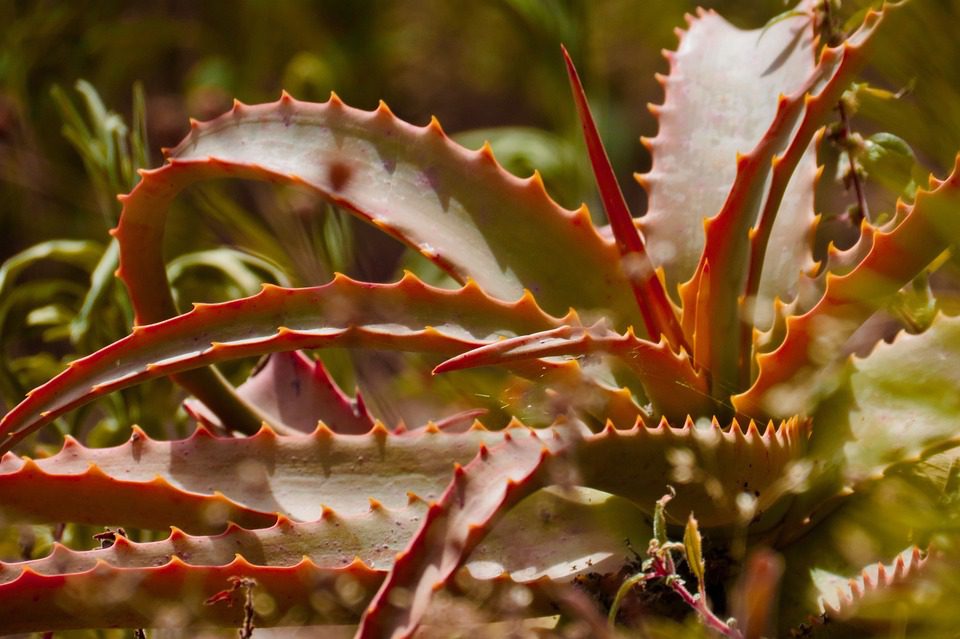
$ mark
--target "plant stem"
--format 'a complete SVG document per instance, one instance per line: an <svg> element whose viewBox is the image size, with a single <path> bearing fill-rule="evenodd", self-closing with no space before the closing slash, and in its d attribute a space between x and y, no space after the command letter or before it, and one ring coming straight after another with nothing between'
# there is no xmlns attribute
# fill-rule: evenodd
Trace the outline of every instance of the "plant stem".
<svg viewBox="0 0 960 639"><path fill-rule="evenodd" d="M735 639L743 639L742 633L737 629L732 627L710 610L705 599L692 594L686 588L683 580L678 577L673 567L672 558L668 559L669 564L658 556L654 556L652 564L654 571L653 576L664 578L665 583L692 608L697 612L705 626L719 633L723 636Z"/></svg>
<svg viewBox="0 0 960 639"><path fill-rule="evenodd" d="M850 220L855 226L859 226L860 222L865 218L870 219L867 202L863 185L858 169L856 158L854 153L847 146L846 151L850 165L850 176L851 182L854 188L857 201L857 212L856 219ZM838 103L838 108L840 119L840 128L838 132L838 142L844 147L848 139L850 130L848 117L845 106L842 101Z"/></svg>
<svg viewBox="0 0 960 639"><path fill-rule="evenodd" d="M865 192L859 172L855 155L847 143L850 136L849 117L845 106L841 98L837 105L840 121L840 126L836 133L836 142L846 153L850 165L849 176L854 189L857 202L857 208L856 215L849 220L853 226L858 227L863 219L870 219ZM830 5L830 0L823 0L821 7L823 16L820 26L824 41L830 46L836 46L842 41L843 35L836 26Z"/></svg>

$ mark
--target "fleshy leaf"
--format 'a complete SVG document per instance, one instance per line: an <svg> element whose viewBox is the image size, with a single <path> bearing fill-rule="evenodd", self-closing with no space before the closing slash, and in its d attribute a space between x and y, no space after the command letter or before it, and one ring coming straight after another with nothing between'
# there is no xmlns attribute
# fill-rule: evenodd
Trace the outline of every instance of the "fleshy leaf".
<svg viewBox="0 0 960 639"><path fill-rule="evenodd" d="M422 527L404 551L398 554L393 567L362 618L356 639L375 639L385 637L404 639L413 635L420 624L434 592L445 587L461 564L508 508L547 484L547 460L568 443L557 433L557 437L516 440L510 438L494 450L483 449L469 465L455 467L453 479L438 501L431 503Z"/></svg>
<svg viewBox="0 0 960 639"><path fill-rule="evenodd" d="M277 103L253 106L236 103L232 111L206 124L194 123L190 136L170 152L167 166L143 173L141 183L123 200L123 212L115 234L121 245L119 276L127 285L139 324L158 322L177 314L163 268L162 242L168 206L181 190L198 181L227 177L298 183L404 241L464 283L471 278L496 299L514 299L529 289L555 314L573 307L599 311L632 325L636 312L627 299L629 288L620 269L614 245L598 235L585 208L570 212L556 205L546 193L539 173L524 181L500 168L488 147L472 153L449 140L435 119L423 129L399 121L384 104L371 113L347 107L335 95L323 105L298 102L285 93ZM174 378L217 414L243 432L251 432L261 420L214 371L189 371Z"/></svg>
<svg viewBox="0 0 960 639"><path fill-rule="evenodd" d="M671 470L657 467L657 459L670 467L669 454L640 461L658 443L662 446L675 437L695 447L688 450L690 468L710 469L714 463L728 471L714 480L731 484L710 487L710 480L682 485L677 493L677 511L701 513L704 526L732 524L738 516L732 502L741 491L756 491L760 510L754 523L760 528L783 515L783 509L771 508L791 491L782 485L790 460L797 459L806 442L796 421L769 428L762 437L753 424L745 434L735 422L727 433L716 424L702 431L690 424L676 431L663 424L654 431L640 425L626 432L609 427L603 433L580 437L577 431L555 426L549 436L532 430L529 438L507 437L500 446L482 449L469 465L455 467L453 479L438 501L431 503L424 524L406 550L401 554L364 616L357 638L408 637L415 631L433 593L448 583L458 566L511 506L546 485L583 485L626 497L642 508L664 493ZM747 473L760 473L741 483L728 470L736 465Z"/></svg>
<svg viewBox="0 0 960 639"><path fill-rule="evenodd" d="M878 563L864 568L859 575L846 579L840 577L823 575L817 584L822 594L820 600L821 612L826 613L831 622L841 621L856 616L858 609L880 601L889 605L891 598L898 598L897 589L901 589L900 596L907 581L921 571L926 562L919 548L913 547L902 552L890 564Z"/></svg>
<svg viewBox="0 0 960 639"><path fill-rule="evenodd" d="M867 254L853 270L841 276L828 275L825 293L813 309L798 317L788 318L786 335L777 350L758 357L759 374L750 390L732 398L739 412L751 415L767 414L778 415L802 414L810 409L811 399L823 392L824 376L833 374L829 367L843 352L843 344L864 322L960 237L960 155L953 172L932 191L918 191L915 202L892 230L876 232Z"/></svg>
<svg viewBox="0 0 960 639"><path fill-rule="evenodd" d="M324 105L299 102L286 95L276 103L253 106L236 104L232 111L211 122L196 125L190 135L170 153L168 166L146 173L143 181L124 201L124 213L116 234L121 241L121 275L139 291L132 296L144 322L158 320L148 309L157 307L145 299L155 294L138 285L140 276L160 276L154 270L168 202L187 184L219 176L300 182L403 240L449 270L463 282L473 278L490 296L513 300L528 289L553 313L563 313L570 307L605 310L625 320L635 316L627 300L621 298L628 289L616 264L614 247L597 236L584 211L565 211L548 198L538 177L524 180L511 176L497 165L489 151L469 151L449 140L435 120L421 129L398 120L384 104L371 113L350 108L334 96Z"/></svg>
<svg viewBox="0 0 960 639"><path fill-rule="evenodd" d="M747 388L751 380L751 368L741 361L748 357L753 328L757 324L766 325L770 318L768 309L770 296L775 294L779 298L794 297L797 292L795 264L790 266L795 271L786 273L791 287L788 291L761 291L762 275L767 269L767 256L777 259L787 252L789 239L773 235L780 217L780 208L793 181L791 177L806 157L812 154L811 141L822 126L828 122L852 77L865 64L879 30L892 9L886 6L882 12L869 12L861 28L840 46L822 51L812 85L807 86L802 96L803 112L788 145L771 159L770 177L765 199L759 213L755 229L749 234L750 254L743 302L745 306L740 324L740 388ZM803 229L793 229L797 236L808 238L800 233ZM793 101L800 102L801 95L792 96ZM789 110L789 106L780 105L778 109ZM774 253L768 253L768 248L774 248Z"/></svg>
<svg viewBox="0 0 960 639"><path fill-rule="evenodd" d="M364 434L374 427L374 421L359 394L353 400L342 391L327 371L322 362L313 360L300 351L275 353L237 389L238 395L268 415L272 424L282 424L300 432L312 432L320 420L336 432L347 434ZM212 426L223 426L216 415L199 402L187 400L186 405L191 414Z"/></svg>
<svg viewBox="0 0 960 639"><path fill-rule="evenodd" d="M840 46L824 50L816 67L798 89L779 99L772 123L755 147L745 155L737 155L736 177L719 213L705 223L706 239L698 267L692 278L681 287L684 330L689 333L698 317L710 317L705 331L696 331L693 348L694 361L710 370L713 395L724 398L749 385L749 349L758 308L766 308L763 324L769 324L773 298L789 299L795 295L808 248L798 238L806 238L812 225L809 216L798 216L782 204L796 168L804 157L813 162L808 149L816 131L832 117L832 110L846 87L866 61L868 49L889 10L882 13L871 13L863 27ZM760 290L762 268L770 239L774 248L769 257L779 262L792 262L785 275L790 281L779 284L767 293ZM813 170L807 176L803 198L808 209L813 198ZM785 236L772 238L773 229L779 219L786 220ZM783 257L797 249L799 257L794 261ZM728 339L731 334L739 335L738 339Z"/></svg>
<svg viewBox="0 0 960 639"><path fill-rule="evenodd" d="M452 355L506 335L533 332L557 325L559 321L542 312L529 295L509 304L488 297L473 282L456 291L433 288L409 274L397 283L384 285L359 283L340 275L324 287L289 289L267 286L255 296L220 304L198 305L190 312L159 324L136 327L131 335L91 355L71 363L62 374L32 392L0 421L0 450L7 449L30 432L64 412L104 394L150 378L172 374L228 359L284 350L347 345L438 353ZM529 369L536 376L559 366L539 362Z"/></svg>
<svg viewBox="0 0 960 639"><path fill-rule="evenodd" d="M645 325L646 333L652 340L659 341L662 335L674 350L679 350L683 347L689 350L675 311L651 262L640 234L625 200L595 124L583 87L574 65L566 49L562 47L563 54L577 110L600 196L620 253L625 273L630 283Z"/></svg>
<svg viewBox="0 0 960 639"><path fill-rule="evenodd" d="M960 372L955 364L960 352L960 318L939 315L925 332L918 334L900 333L893 343L879 343L867 357L853 359L848 375L835 400L826 404L829 410L817 416L818 424L850 435L842 450L847 474L853 479L868 477L894 463L915 458L928 448L957 437L957 416L960 412Z"/></svg>
<svg viewBox="0 0 960 639"><path fill-rule="evenodd" d="M502 440L504 432L491 432L479 426L463 433L446 433L432 427L394 435L381 426L366 435L336 435L324 426L309 435L279 436L267 429L247 438L218 437L200 428L188 439L169 442L150 439L137 429L129 442L110 448L87 449L69 438L60 453L45 459L26 461L7 454L0 463L4 518L10 521L56 522L64 520L92 524L162 529L173 524L189 532L217 532L231 519L251 528L272 524L278 513L302 521L318 519L327 507L346 516L366 512L370 497L393 509L408 503L411 494L426 499L436 498L448 480L453 462L469 462L481 444L494 445ZM527 437L527 429L516 428L516 437ZM66 493L73 495L69 501L55 497ZM392 475L395 481L382 481Z"/></svg>
<svg viewBox="0 0 960 639"><path fill-rule="evenodd" d="M116 623L118 618L103 614L94 590L85 589L90 571L99 570L102 584L117 587L126 580L151 583L158 588L149 592L164 601L182 596L186 618L177 623L198 622L232 625L236 623L219 612L196 605L206 599L209 593L199 593L195 580L244 576L258 578L257 592L277 599L292 596L268 577L276 572L296 578L295 568L311 567L316 580L302 595L280 605L283 609L319 598L331 602L308 614L309 623L353 623L374 591L370 588L349 598L353 605L343 606L343 594L357 590L327 579L361 567L355 558L363 557L363 569L382 574L418 528L428 506L422 499L412 499L409 504L393 510L372 499L366 512L347 516L327 509L317 521L295 522L281 515L272 527L251 531L232 524L219 536L192 536L174 528L166 540L138 544L116 534L110 547L78 553L56 543L48 557L27 562L0 564L0 592L23 588L29 593L47 592L41 607L17 595L0 600L0 618L6 618L13 605L22 606L18 617L21 629L101 627ZM525 616L544 611L539 602L548 603L539 592L543 579L564 581L581 572L620 568L628 553L628 540L637 545L644 539L646 525L640 511L618 499L576 491L571 494L543 491L524 501L508 515L476 551L456 582L461 592L474 589L484 594L484 607L492 605L491 590L523 584L538 601L520 611ZM158 605L138 596L123 604L124 613L141 615L133 625L152 625L142 620L157 612ZM158 582L154 569L172 561L181 566L184 578ZM282 623L283 615L266 614L258 620L258 626ZM46 584L22 581L23 573L50 577ZM528 550L544 537L552 541L539 552ZM38 620L39 608L46 609L49 614Z"/></svg>
<svg viewBox="0 0 960 639"><path fill-rule="evenodd" d="M322 427L309 435L279 436L267 429L248 438L218 437L201 428L188 439L170 442L152 440L137 429L129 442L113 448L88 449L69 439L60 453L45 459L27 461L8 454L0 462L0 488L4 495L2 514L7 521L36 522L72 521L90 524L153 528L175 525L189 532L218 532L230 518L250 528L273 524L277 513L302 522L319 518L327 508L348 516L368 511L370 497L392 509L408 503L411 494L428 501L438 498L454 463L466 464L482 446L494 447L509 436L515 441L556 437L555 429L528 429L515 426L491 432L478 425L460 434L429 428L394 434L379 426L366 435L337 435ZM792 421L760 433L755 426L722 429L716 424L700 428L689 421L677 429L664 422L653 428L639 424L628 430L607 429L577 448L576 466L587 486L625 497L647 511L669 484L677 485L677 512L695 510L703 527L724 526L736 520L730 501L745 489L755 495L763 515L755 523L759 529L777 520L780 511L772 508L786 492L778 483L785 468L805 454L808 426ZM68 500L54 498L66 490L72 497Z"/></svg>
<svg viewBox="0 0 960 639"><path fill-rule="evenodd" d="M670 64L669 76L658 76L665 89L665 104L651 108L660 123L657 138L644 141L653 155L653 170L638 178L649 194L649 208L641 222L654 265L663 266L670 291L693 275L704 244L702 220L719 212L734 180L737 154L749 151L765 133L777 109L777 94L790 94L800 87L814 65L809 17L789 17L763 30L743 31L735 28L714 12L701 10L695 18L688 17L689 27L675 52L664 52ZM789 291L806 256L795 239L812 221L812 158L804 159L808 165L786 199L777 235L789 249L791 266L767 269L782 279L776 288Z"/></svg>
<svg viewBox="0 0 960 639"><path fill-rule="evenodd" d="M240 627L243 619L242 598L228 605L229 600L206 606L205 601L230 588L231 578L242 577L254 579L257 591L269 593L269 614L256 617L259 625L281 625L310 623L351 624L383 579L383 572L373 570L358 560L345 567L322 568L305 559L295 565L286 567L257 566L238 555L231 563L217 566L191 566L175 555L160 565L136 568L117 567L101 562L84 572L46 575L26 568L16 579L0 585L0 599L5 631L14 632L44 631L88 627L124 627L131 628L189 624L201 621L227 627ZM173 609L180 618L171 620L168 616ZM314 607L311 595L318 598Z"/></svg>
<svg viewBox="0 0 960 639"><path fill-rule="evenodd" d="M687 356L674 354L664 339L657 344L637 338L631 331L621 335L600 326L589 327L563 326L538 333L501 340L458 355L438 365L433 372L438 373L470 367L500 364L561 355L580 357L597 352L608 353L619 358L636 373L658 414L666 416L668 420L681 421L690 415L710 414L712 405L704 376L695 370Z"/></svg>

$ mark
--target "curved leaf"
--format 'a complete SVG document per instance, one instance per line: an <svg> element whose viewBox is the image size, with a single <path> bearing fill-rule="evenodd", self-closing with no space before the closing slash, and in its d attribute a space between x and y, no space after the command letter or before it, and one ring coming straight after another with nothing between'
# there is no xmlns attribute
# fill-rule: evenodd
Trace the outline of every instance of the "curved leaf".
<svg viewBox="0 0 960 639"><path fill-rule="evenodd" d="M320 361L315 361L300 351L273 353L237 390L238 395L271 417L271 423L280 423L302 432L312 432L321 421L337 433L362 434L371 430L375 424L359 393L353 400L343 392ZM210 425L223 427L218 418L201 403L188 399L184 404L191 415Z"/></svg>
<svg viewBox="0 0 960 639"><path fill-rule="evenodd" d="M309 435L279 436L266 428L252 438L216 437L202 428L185 440L169 442L152 440L137 429L129 442L113 448L87 449L70 438L58 454L41 460L24 460L9 454L0 461L0 489L5 496L1 508L6 521L53 522L66 520L97 525L162 528L172 524L190 532L217 532L231 519L249 528L273 524L277 513L302 522L318 518L328 509L347 516L368 511L371 498L393 509L405 505L412 494L428 501L439 497L454 464L466 464L482 446L493 447L510 437L514 442L557 438L557 428L531 430L515 426L502 431L488 431L477 425L461 434L440 431L434 427L397 434L378 427L366 435L338 435L323 427ZM805 453L809 426L792 420L761 434L754 425L723 430L715 424L700 428L689 422L676 429L663 422L653 429L639 424L629 430L607 429L604 434L588 437L573 456L583 485L622 496L647 511L670 483L679 487L675 505L681 511L695 509L703 527L725 526L735 521L734 499L743 490L755 495L762 516L754 524L761 528L777 520L780 511L772 507L793 488L780 482L784 470ZM71 499L55 499L66 490Z"/></svg>
<svg viewBox="0 0 960 639"><path fill-rule="evenodd" d="M777 290L761 294L762 275L767 269L768 246L780 217L780 210L795 171L803 160L813 155L811 141L822 126L828 121L855 73L866 63L869 52L876 40L876 33L888 19L891 9L886 6L882 12L868 12L862 27L839 47L821 52L817 70L824 75L814 88L803 95L803 113L789 142L782 151L771 160L770 176L765 199L758 215L755 230L749 234L750 254L744 293L748 316L740 321L740 357L745 358L750 351L753 327L759 323L765 325L771 321L769 309L771 293L783 298L784 292ZM789 245L789 238L776 237L770 256L778 261L770 266L777 266ZM788 278L790 297L797 296L797 281L796 264L788 263L788 271L782 275ZM746 388L752 379L750 366L740 365L739 388ZM810 237L815 224L809 223L806 235L803 228L794 229L795 236ZM799 95L793 98L799 101Z"/></svg>
<svg viewBox="0 0 960 639"><path fill-rule="evenodd" d="M233 177L303 184L343 209L350 211L409 244L464 283L471 278L495 298L513 299L530 289L555 314L572 307L596 310L631 325L635 312L626 296L629 290L616 259L616 249L597 234L584 207L574 212L562 209L549 198L538 173L526 181L513 177L498 165L488 147L472 153L448 139L435 119L423 129L399 121L384 104L371 113L346 107L334 94L325 105L297 102L285 93L277 103L255 106L235 105L232 111L206 124L193 123L191 134L169 154L169 164L157 170L141 173L142 180L123 201L123 213L115 232L121 251L118 275L127 285L140 325L160 321L177 314L163 268L162 242L168 206L182 189L200 180ZM175 376L176 380L233 427L249 434L262 420L256 409L242 402L215 370L198 370Z"/></svg>
<svg viewBox="0 0 960 639"><path fill-rule="evenodd" d="M0 450L7 450L25 435L59 415L98 396L155 377L173 374L227 359L284 350L348 345L454 354L506 335L532 332L557 325L559 321L543 313L528 294L511 304L489 298L472 282L455 291L432 288L408 274L396 284L380 285L360 283L340 275L325 286L290 290L267 285L258 295L222 304L196 305L193 311L159 324L136 327L131 335L91 355L72 363L62 374L32 392L0 421ZM531 369L538 375L558 365L538 364Z"/></svg>
<svg viewBox="0 0 960 639"><path fill-rule="evenodd" d="M796 239L809 237L812 224L813 183L815 175L810 144L816 131L832 117L832 109L851 80L863 65L878 30L888 23L889 8L882 13L871 13L863 27L840 46L824 50L817 65L797 89L778 100L772 123L751 152L736 157L736 177L719 213L706 222L703 254L694 276L681 287L684 329L689 333L700 315L710 317L704 331L696 331L693 349L693 360L710 371L714 397L726 397L750 384L749 348L758 309L763 309L762 323L768 326L774 297L787 299L795 296L802 269L809 260L809 247ZM806 215L798 214L783 204L796 167L804 157L809 166L801 182L794 184ZM761 274L769 256L780 278L771 290L761 291ZM782 220L784 235L771 236L778 220ZM774 250L768 253L767 244L772 238Z"/></svg>
<svg viewBox="0 0 960 639"><path fill-rule="evenodd" d="M221 579L223 591L231 578L245 576L257 579L255 590L292 615L292 608L321 603L301 612L301 623L327 624L355 622L382 575L419 526L428 506L425 502L416 499L395 511L372 501L369 511L348 517L328 510L318 521L297 523L282 516L271 527L252 531L233 525L216 536L191 536L175 528L165 540L137 544L117 534L108 548L77 552L55 543L50 555L34 561L0 564L0 593L12 595L0 598L0 619L17 618L20 630L106 627L129 615L129 625L156 625L146 621L172 600L181 599L179 626L202 622L228 626L238 623L224 611L199 605L215 594L198 585ZM617 570L624 563L630 544L641 544L648 529L640 512L617 498L543 491L518 505L479 547L457 580L459 592L481 592L483 608L496 607L495 591L513 589L522 583L534 600L520 611L524 617L549 611L550 583L592 570ZM102 593L132 582L138 583L138 595L122 602L107 598L119 608L105 615ZM258 611L257 626L283 624L284 613ZM299 594L279 586L272 577L285 574L306 590ZM537 550L535 541L549 537L552 542ZM29 598L42 591L42 605ZM301 583L302 576L311 576L310 584ZM172 573L163 578L158 566ZM153 597L148 601L142 594L148 591ZM101 588L84 588L97 582ZM367 584L361 593L356 586Z"/></svg>
<svg viewBox="0 0 960 639"><path fill-rule="evenodd" d="M670 64L669 76L658 76L666 91L663 106L650 106L660 125L656 138L644 141L654 159L651 172L637 177L648 193L649 207L641 223L654 264L664 268L668 290L693 276L704 245L702 219L712 217L720 210L736 177L736 154L748 152L763 137L776 113L778 94L789 95L801 87L814 66L809 16L789 17L763 30L741 31L714 12L701 10L696 17L687 17L689 25L675 52L664 52ZM777 269L781 277L795 278L806 256L796 241L797 231L812 222L812 158L806 158L809 165L802 184L794 185L785 205L777 234L790 242L790 253L794 268ZM788 291L792 285L787 279L776 288Z"/></svg>
<svg viewBox="0 0 960 639"><path fill-rule="evenodd" d="M960 161L960 155L950 176L930 191L918 191L915 202L897 225L889 231L878 230L874 235L868 253L853 270L843 275L828 275L825 293L818 303L803 316L788 318L786 334L777 350L758 357L759 374L749 390L733 398L734 404L741 413L752 415L770 414L775 415L803 414L810 409L812 399L823 392L828 377L836 373L830 367L843 352L842 346L858 327L960 237Z"/></svg>
<svg viewBox="0 0 960 639"><path fill-rule="evenodd" d="M321 517L326 507L346 516L368 511L371 497L392 509L407 504L411 495L434 500L448 481L453 463L469 461L481 444L492 445L502 440L505 432L516 432L516 437L527 437L524 427L496 433L478 426L464 433L447 433L432 427L395 435L380 426L366 435L336 435L324 426L307 435L279 436L267 428L248 438L217 437L201 427L188 439L169 442L150 439L137 429L130 441L117 447L90 449L69 438L60 453L46 459L24 460L9 454L0 463L0 482L4 496L2 506L5 520L44 522L70 521L142 528L164 528L173 524L189 532L207 533L221 530L229 519L251 528L272 524L278 513L303 522ZM67 492L71 499L55 498Z"/></svg>
<svg viewBox="0 0 960 639"><path fill-rule="evenodd" d="M508 439L493 452L483 448L469 465L455 467L453 479L439 499L431 504L421 528L405 550L397 555L394 565L364 614L355 639L375 639L383 637L402 639L412 636L420 624L434 592L446 586L464 560L507 509L546 485L546 462L555 452L563 449L568 442L555 431L555 437L540 438Z"/></svg>
<svg viewBox="0 0 960 639"><path fill-rule="evenodd" d="M266 613L257 614L256 625L348 624L353 622L383 578L383 573L371 569L358 560L344 567L319 567L307 559L288 567L256 566L239 556L228 564L202 567L189 565L175 555L159 565L134 568L117 567L101 562L82 572L47 575L26 568L13 580L0 585L0 609L3 615L5 632L30 632L92 627L124 627L189 626L202 623L228 627L241 627L244 615L242 592L230 597L231 586L237 578L253 579L255 591L268 595ZM169 618L172 610L177 617Z"/></svg>
<svg viewBox="0 0 960 639"><path fill-rule="evenodd" d="M867 357L853 359L839 399L829 403L831 412L818 415L818 423L837 431L838 436L847 435L842 452L848 477L855 480L871 476L892 464L915 458L934 445L957 438L957 416L960 412L960 372L955 365L960 352L960 318L939 315L928 329L920 334L900 333L892 343L879 343Z"/></svg>
<svg viewBox="0 0 960 639"><path fill-rule="evenodd" d="M167 166L144 173L141 183L123 200L124 211L115 233L121 244L121 276L128 285L141 323L155 322L173 314L162 269L161 247L167 207L180 190L199 180L233 177L300 183L401 239L464 282L470 277L494 298L513 299L530 289L551 313L564 313L569 307L603 310L628 323L634 317L627 285L619 269L615 248L596 233L585 210L566 211L548 199L538 175L528 180L516 179L498 166L488 148L472 153L449 140L435 121L423 129L401 122L383 105L371 113L347 107L335 96L323 105L297 102L285 94L277 103L254 106L236 105L232 111L209 123L195 124L190 135L170 153Z"/></svg>
<svg viewBox="0 0 960 639"><path fill-rule="evenodd" d="M581 357L588 354L599 352L609 353L619 358L637 374L658 413L673 421L681 421L691 415L711 414L713 405L709 395L705 377L695 371L687 355L674 353L664 339L657 344L638 338L630 331L621 335L598 326L588 328L572 326L562 326L542 332L501 340L458 355L436 366L433 372L438 373L470 367L493 365L560 355Z"/></svg>
<svg viewBox="0 0 960 639"><path fill-rule="evenodd" d="M769 427L763 437L752 424L745 434L735 422L727 433L715 424L701 432L689 423L682 429L637 427L625 432L608 427L603 433L581 437L573 430L558 425L549 434L532 431L528 438L506 437L500 446L482 449L467 466L455 466L454 477L438 501L431 503L422 527L396 562L364 615L357 638L410 637L417 628L433 593L447 584L459 566L501 517L516 503L546 485L585 485L626 497L642 508L649 508L665 490L671 474L670 449L691 454L690 468L722 468L725 472L717 475L718 487L702 477L680 486L676 511L686 513L695 510L704 526L734 525L739 515L733 503L740 491L756 491L760 507L755 524L758 530L783 516L783 497L793 489L782 485L791 461L802 456L806 438L797 422ZM753 477L743 481L728 471L735 465Z"/></svg>

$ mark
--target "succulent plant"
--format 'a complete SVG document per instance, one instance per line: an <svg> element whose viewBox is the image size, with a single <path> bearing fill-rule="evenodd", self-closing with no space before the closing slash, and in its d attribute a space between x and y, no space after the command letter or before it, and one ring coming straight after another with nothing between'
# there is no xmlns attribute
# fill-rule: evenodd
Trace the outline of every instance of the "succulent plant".
<svg viewBox="0 0 960 639"><path fill-rule="evenodd" d="M0 507L5 525L64 522L172 532L163 539L136 541L112 530L96 550L75 551L57 543L44 558L0 564L0 630L18 632L79 628L358 624L357 637L396 637L445 632L454 609L462 625L561 617L596 621L584 593L602 596L585 575L629 576L630 549L655 541L633 584L660 578L682 590L672 552L681 552L700 592L678 591L710 627L730 636L761 636L771 623L813 634L886 620L866 613L921 574L936 575L938 517L899 523L889 509L901 499L935 513L954 487L960 319L937 311L923 279L960 235L960 172L900 202L887 219L863 219L855 245L814 258L817 143L900 4L868 12L857 30L834 46L818 41L827 3L806 3L760 31L740 31L709 10L692 17L670 62L657 137L647 141L654 169L638 178L648 193L649 211L633 218L613 174L573 64L565 58L608 226L596 227L586 206L571 212L552 202L539 175L520 180L499 166L489 146L471 152L451 141L435 119L422 128L399 121L383 103L371 113L346 106L334 95L324 105L300 102L285 94L275 104L243 105L192 130L127 196L114 235L136 322L130 335L80 360L34 391L0 421ZM337 275L325 285L299 289L268 285L251 297L177 310L161 250L172 200L191 184L224 177L298 185L408 244L461 284L439 289L408 272L395 284L368 283ZM304 351L329 348L394 350L427 354L435 373L499 366L498 396L475 408L506 406L521 418L485 426L457 404L424 426L385 425ZM89 448L68 435L58 453L39 460L16 454L38 428L93 400L147 380L170 376L194 396L187 408L200 424L188 439L160 440L136 427L120 447ZM235 390L211 365L267 353L266 364ZM740 625L721 620L705 602L719 591ZM907 314L916 320L892 339L876 325ZM839 541L853 529L865 540L857 549ZM684 544L668 541L683 528Z"/></svg>

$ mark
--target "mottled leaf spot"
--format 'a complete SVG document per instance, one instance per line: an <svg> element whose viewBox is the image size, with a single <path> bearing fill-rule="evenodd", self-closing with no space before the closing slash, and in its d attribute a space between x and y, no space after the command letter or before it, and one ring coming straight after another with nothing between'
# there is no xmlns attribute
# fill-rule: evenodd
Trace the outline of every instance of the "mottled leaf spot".
<svg viewBox="0 0 960 639"><path fill-rule="evenodd" d="M353 171L346 163L335 161L329 165L328 172L328 182L333 191L342 191L347 185L352 177Z"/></svg>

